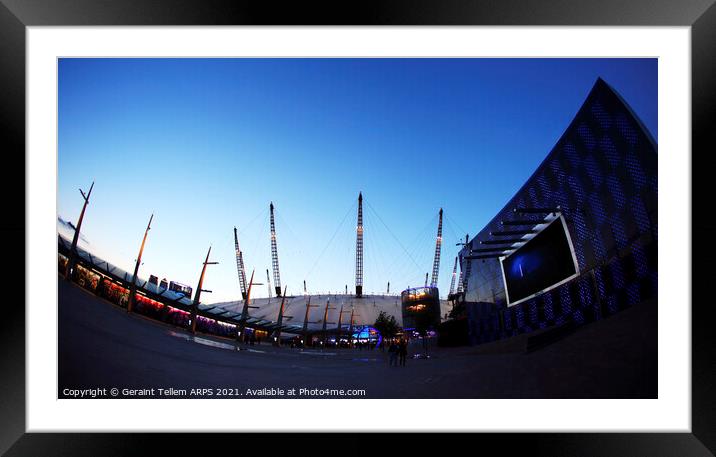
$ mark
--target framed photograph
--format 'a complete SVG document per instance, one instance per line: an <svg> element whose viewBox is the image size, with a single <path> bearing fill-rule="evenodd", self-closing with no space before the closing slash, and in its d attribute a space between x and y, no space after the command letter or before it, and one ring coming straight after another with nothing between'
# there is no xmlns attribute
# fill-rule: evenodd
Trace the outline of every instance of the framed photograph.
<svg viewBox="0 0 716 457"><path fill-rule="evenodd" d="M559 455L711 455L715 450L713 310L698 298L713 268L692 262L709 250L713 226L693 220L709 192L692 174L693 149L713 146L715 9L711 2L543 5L527 1L501 5L416 2L362 5L350 13L299 7L273 11L246 4L167 1L138 6L130 2L5 2L0 10L7 156L21 183L6 179L8 259L24 257L24 292L5 309L2 450L11 455L109 455L154 439L163 450L184 451L205 439L186 432L302 432L275 443L310 445L310 432L333 432L329 442L359 446L364 432L411 432L409 449L418 449L437 432L479 432L460 436L474 445L502 443L504 433L516 434L507 453ZM212 445L232 445L230 435L211 435ZM17 277L17 262L10 262L5 277Z"/></svg>

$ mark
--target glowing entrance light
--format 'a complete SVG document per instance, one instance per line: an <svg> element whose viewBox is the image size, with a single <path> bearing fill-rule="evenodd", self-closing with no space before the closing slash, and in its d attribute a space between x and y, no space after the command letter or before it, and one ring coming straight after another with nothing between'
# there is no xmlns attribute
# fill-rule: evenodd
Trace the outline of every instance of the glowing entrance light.
<svg viewBox="0 0 716 457"><path fill-rule="evenodd" d="M352 340L359 342L365 342L376 343L376 345L380 345L382 341L382 336L378 330L371 326L365 325L367 326L361 326L355 327L352 336Z"/></svg>

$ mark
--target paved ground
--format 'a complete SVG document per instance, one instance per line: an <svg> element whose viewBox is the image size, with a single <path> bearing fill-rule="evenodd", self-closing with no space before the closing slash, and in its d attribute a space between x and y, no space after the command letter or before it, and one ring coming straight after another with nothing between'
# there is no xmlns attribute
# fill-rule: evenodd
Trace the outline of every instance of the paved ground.
<svg viewBox="0 0 716 457"><path fill-rule="evenodd" d="M279 388L364 389L363 398L655 398L657 393L657 374L656 303L644 303L605 320L588 325L557 342L531 353L523 352L524 340L519 338L470 348L435 348L430 359L409 359L406 367L388 367L387 354L381 351L337 350L320 351L291 349L260 345L237 351L232 341L200 335L194 338L186 332L126 312L78 287L59 280L59 398L67 398L68 389L105 388L104 397L111 398L110 388L118 388L123 399L122 388L155 389L152 396L160 397L158 389L186 389L185 397L191 396L191 389L213 388L212 396L238 395L242 398L268 398L260 395L247 395L247 389Z"/></svg>

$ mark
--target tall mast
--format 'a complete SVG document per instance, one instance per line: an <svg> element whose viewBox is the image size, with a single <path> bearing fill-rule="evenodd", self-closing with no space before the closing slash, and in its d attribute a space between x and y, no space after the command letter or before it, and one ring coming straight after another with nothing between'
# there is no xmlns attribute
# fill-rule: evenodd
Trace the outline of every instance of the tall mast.
<svg viewBox="0 0 716 457"><path fill-rule="evenodd" d="M287 286L284 287L283 295L281 303L277 320L277 327L275 333L276 342L280 347L281 329L283 324L282 324L284 316L284 310L286 295L286 290Z"/></svg>
<svg viewBox="0 0 716 457"><path fill-rule="evenodd" d="M195 333L196 329L197 313L199 303L200 305L200 300L201 292L206 292L211 293L210 290L203 289L203 283L205 275L207 265L211 265L218 264L218 262L210 262L209 258L211 250L211 246L210 246L207 253L205 261L204 261L197 288L194 299L192 303L191 312L191 333Z"/></svg>
<svg viewBox="0 0 716 457"><path fill-rule="evenodd" d="M462 293L465 291L466 287L465 287L467 279L465 272L466 267L463 266L463 262L461 258L460 265L460 273L458 283L458 288L457 292ZM467 252L470 254L471 250L469 243L469 234L466 233L464 246L468 248ZM469 262L467 259L465 262Z"/></svg>
<svg viewBox="0 0 716 457"><path fill-rule="evenodd" d="M348 341L349 347L352 347L352 340L354 324L354 308L352 305L351 310L350 322L349 331L349 336Z"/></svg>
<svg viewBox="0 0 716 457"><path fill-rule="evenodd" d="M235 250L236 258L236 262L242 299L246 300L247 294L247 288L245 271L242 251L240 250L237 232L237 230L234 226Z"/></svg>
<svg viewBox="0 0 716 457"><path fill-rule="evenodd" d="M454 264L449 292L449 295L451 295L455 292L455 288L457 271L458 261L458 257L456 256Z"/></svg>
<svg viewBox="0 0 716 457"><path fill-rule="evenodd" d="M339 313L339 315L337 329L337 337L336 339L337 347L340 347L340 340L342 333L342 314L350 312L347 310L344 311L343 306L342 304Z"/></svg>
<svg viewBox="0 0 716 457"><path fill-rule="evenodd" d="M311 296L308 296L308 301L307 301L305 313L303 327L302 331L304 339L303 345L307 345L308 343L308 335L309 311L311 307L316 307L319 305L311 305Z"/></svg>
<svg viewBox="0 0 716 457"><path fill-rule="evenodd" d="M443 210L442 207L439 212L439 220L438 231L436 241L435 254L434 258L432 275L431 282L431 287L437 287L439 270L441 252L442 236Z"/></svg>
<svg viewBox="0 0 716 457"><path fill-rule="evenodd" d="M252 273L248 285L247 295L244 301L240 320L236 335L237 341L244 341L245 339L244 331L246 326L248 315L249 308L256 308L250 305L252 287L255 283L253 282L255 270L252 270Z"/></svg>
<svg viewBox="0 0 716 457"><path fill-rule="evenodd" d="M343 305L341 305L338 317L337 332L336 341L337 347L340 347L341 325L342 327L342 316L344 312L343 309Z"/></svg>
<svg viewBox="0 0 716 457"><path fill-rule="evenodd" d="M357 229L356 248L356 276L355 280L356 284L356 297L362 297L363 287L363 226L362 197L362 192L359 193L358 204Z"/></svg>
<svg viewBox="0 0 716 457"><path fill-rule="evenodd" d="M275 226L274 213L274 206L272 202L270 204L270 218L271 240L271 250L272 258L273 276L275 289L277 298L281 296L281 287L278 258Z"/></svg>
<svg viewBox="0 0 716 457"><path fill-rule="evenodd" d="M138 272L141 262L142 257L148 233L151 227L151 223L153 218L153 213L150 217L140 248L136 261L129 293L127 308L127 312L131 312L135 300L136 290L136 284Z"/></svg>
<svg viewBox="0 0 716 457"><path fill-rule="evenodd" d="M467 289L469 278L471 274L471 260L466 258L465 263L466 263L465 268L465 272L463 276L463 281L462 285L464 294L465 293L467 293Z"/></svg>
<svg viewBox="0 0 716 457"><path fill-rule="evenodd" d="M329 308L331 310L335 309L335 307L331 307L330 304L330 296L327 300L324 312L323 324L322 326L323 344L325 345L327 333L327 320Z"/></svg>
<svg viewBox="0 0 716 457"><path fill-rule="evenodd" d="M80 188L79 190L84 200L83 206L77 223L75 227L75 231L70 249L68 262L67 263L65 273L65 279L70 279L72 270L73 270L77 254L77 244L79 239L81 227L86 209L88 204L94 184L94 180L87 194L85 194Z"/></svg>
<svg viewBox="0 0 716 457"><path fill-rule="evenodd" d="M307 331L309 314L310 306L311 308L310 299L311 297L309 296L307 301L306 306L303 325L303 330L304 338L308 337L307 336Z"/></svg>
<svg viewBox="0 0 716 457"><path fill-rule="evenodd" d="M269 272L269 271L270 270L266 269L267 281L268 293L269 303L272 296L271 283Z"/></svg>

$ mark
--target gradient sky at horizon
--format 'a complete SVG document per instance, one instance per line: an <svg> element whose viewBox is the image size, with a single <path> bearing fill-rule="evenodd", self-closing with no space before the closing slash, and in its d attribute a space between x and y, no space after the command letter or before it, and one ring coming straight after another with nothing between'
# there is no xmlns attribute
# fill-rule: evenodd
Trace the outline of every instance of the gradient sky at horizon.
<svg viewBox="0 0 716 457"><path fill-rule="evenodd" d="M582 104L597 77L601 77L624 98L657 140L657 59L62 59L58 65L58 216L75 224L83 202L77 188L87 189L93 179L96 183L82 229L94 252L131 271L149 215L155 213L139 276L157 275L195 287L208 246L219 265L209 267L204 285L214 293L201 296L204 303L240 298L233 247L233 226L237 226L248 274L255 268L257 281L266 282L266 268L271 269L268 204L274 201L281 279L290 294L302 294L304 278L311 293L353 290L355 270L355 228L358 191L363 191L365 227L364 293L384 293L389 280L392 294L410 286L420 286L432 268L438 209L445 209L439 288L446 295L459 242L467 232L472 237L502 208L548 154ZM267 296L266 286L257 286L255 296Z"/></svg>

